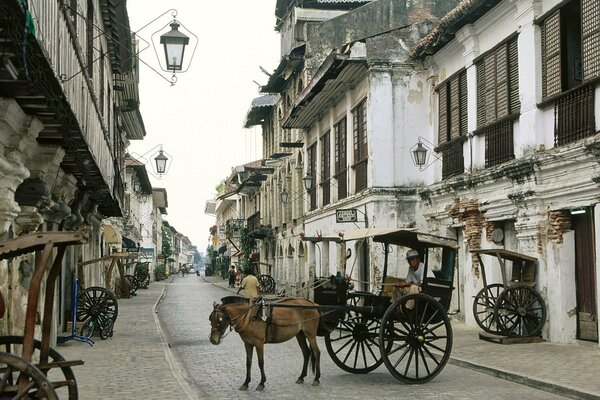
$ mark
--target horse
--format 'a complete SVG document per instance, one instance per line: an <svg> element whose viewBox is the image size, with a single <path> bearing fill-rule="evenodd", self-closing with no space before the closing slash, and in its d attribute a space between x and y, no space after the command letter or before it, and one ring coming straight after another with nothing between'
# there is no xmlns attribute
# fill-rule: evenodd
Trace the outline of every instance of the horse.
<svg viewBox="0 0 600 400"><path fill-rule="evenodd" d="M247 390L251 379L251 369L253 353L255 347L262 378L255 390L263 391L266 378L264 371L264 343L284 343L295 336L303 354L303 365L301 374L295 382L302 385L307 374L308 363L310 358L312 371L315 375L312 385L317 386L320 382L320 351L318 347L316 337L320 319L320 311L315 308L316 304L311 301L299 298L295 299L290 298L276 302L283 307L265 305L263 312L271 315L266 322L261 319L255 319L257 304L244 303L224 304L213 303L213 310L209 317L211 327L210 342L216 346L220 343L228 327L232 327L240 336L245 345L246 355L246 378L239 390Z"/></svg>

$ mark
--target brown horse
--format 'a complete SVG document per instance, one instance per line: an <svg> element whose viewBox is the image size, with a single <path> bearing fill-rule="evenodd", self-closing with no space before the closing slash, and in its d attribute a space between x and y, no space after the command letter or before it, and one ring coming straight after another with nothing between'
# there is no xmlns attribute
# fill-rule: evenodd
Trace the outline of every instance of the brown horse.
<svg viewBox="0 0 600 400"><path fill-rule="evenodd" d="M242 303L232 304L214 304L214 309L210 315L211 329L210 342L216 346L220 343L228 327L232 326L244 341L246 352L246 378L239 390L247 390L251 377L251 369L253 353L253 348L256 348L258 363L261 373L261 380L255 390L263 390L266 379L264 371L264 343L281 343L296 337L303 354L303 366L302 371L296 382L300 384L304 382L307 372L309 357L315 377L312 386L319 385L320 373L320 351L317 344L316 335L320 319L320 312L315 308L305 308L317 305L309 300L301 299L288 299L278 302L272 307L265 306L263 312L272 316L268 322L253 318L256 314L257 304Z"/></svg>

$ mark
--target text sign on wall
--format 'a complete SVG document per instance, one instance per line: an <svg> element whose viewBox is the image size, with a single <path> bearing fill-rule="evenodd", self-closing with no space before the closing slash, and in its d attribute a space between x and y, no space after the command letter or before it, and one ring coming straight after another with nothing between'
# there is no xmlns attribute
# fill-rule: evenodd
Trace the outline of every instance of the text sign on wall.
<svg viewBox="0 0 600 400"><path fill-rule="evenodd" d="M339 223L352 222L356 222L358 221L357 214L357 210L355 209L340 209L336 210L336 222Z"/></svg>

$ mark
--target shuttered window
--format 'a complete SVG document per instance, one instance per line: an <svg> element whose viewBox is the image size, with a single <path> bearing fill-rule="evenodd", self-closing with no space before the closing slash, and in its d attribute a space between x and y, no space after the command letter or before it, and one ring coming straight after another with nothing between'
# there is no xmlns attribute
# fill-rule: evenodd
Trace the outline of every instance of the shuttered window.
<svg viewBox="0 0 600 400"><path fill-rule="evenodd" d="M494 123L503 118L519 112L520 108L518 74L518 60L517 39L515 38L502 44L485 55L476 63L477 85L477 124L478 128Z"/></svg>
<svg viewBox="0 0 600 400"><path fill-rule="evenodd" d="M543 97L547 98L576 87L587 81L600 77L600 0L572 0L548 16L541 22L542 40L542 81Z"/></svg>
<svg viewBox="0 0 600 400"><path fill-rule="evenodd" d="M334 127L335 155L335 177L337 181L338 193L338 201L347 197L347 126L346 115L344 118L337 123Z"/></svg>
<svg viewBox="0 0 600 400"><path fill-rule="evenodd" d="M353 139L354 161L353 167L355 171L355 192L361 191L367 187L367 162L368 158L367 133L367 104L365 99L355 107L352 112L353 120Z"/></svg>
<svg viewBox="0 0 600 400"><path fill-rule="evenodd" d="M562 85L561 59L560 10L558 10L543 22L542 29L542 61L543 97L548 97L562 92Z"/></svg>
<svg viewBox="0 0 600 400"><path fill-rule="evenodd" d="M582 0L582 42L583 64L583 79L586 80L595 78L600 76L600 2L597 0Z"/></svg>
<svg viewBox="0 0 600 400"><path fill-rule="evenodd" d="M307 172L313 179L312 187L308 190L310 202L310 210L316 209L317 205L317 192L316 188L318 187L316 183L317 182L316 167L316 142L307 148Z"/></svg>
<svg viewBox="0 0 600 400"><path fill-rule="evenodd" d="M467 122L467 93L466 72L462 71L453 77L442 83L438 88L439 121L438 128L438 144L442 144L465 135L468 129Z"/></svg>
<svg viewBox="0 0 600 400"><path fill-rule="evenodd" d="M323 206L324 206L330 203L330 132L328 131L320 138L321 146L321 177L320 182L322 193Z"/></svg>

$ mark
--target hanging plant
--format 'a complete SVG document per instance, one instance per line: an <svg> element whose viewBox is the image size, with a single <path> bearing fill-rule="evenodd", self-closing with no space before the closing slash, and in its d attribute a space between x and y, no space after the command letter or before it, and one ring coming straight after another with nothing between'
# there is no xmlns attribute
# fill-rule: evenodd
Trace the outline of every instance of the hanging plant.
<svg viewBox="0 0 600 400"><path fill-rule="evenodd" d="M245 274L248 268L254 268L251 262L251 255L254 251L256 247L256 240L250 236L247 228L240 228L240 246L243 253L243 258L241 264L241 269Z"/></svg>

